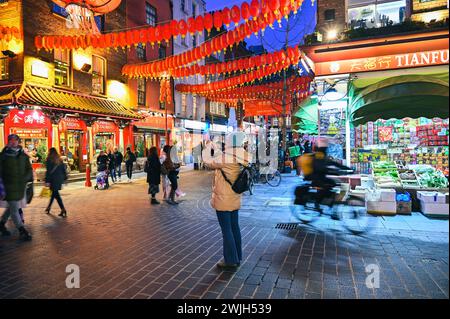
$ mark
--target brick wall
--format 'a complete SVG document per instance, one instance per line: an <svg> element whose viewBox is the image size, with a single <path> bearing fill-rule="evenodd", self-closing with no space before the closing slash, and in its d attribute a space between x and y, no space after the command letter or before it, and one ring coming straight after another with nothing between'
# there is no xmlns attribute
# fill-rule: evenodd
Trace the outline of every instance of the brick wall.
<svg viewBox="0 0 450 319"><path fill-rule="evenodd" d="M317 0L317 29L320 33L325 34L328 32L326 30L335 29L339 32L344 30L346 24L347 16L347 6L348 0ZM331 21L325 21L325 11L335 9L335 20Z"/></svg>
<svg viewBox="0 0 450 319"><path fill-rule="evenodd" d="M49 61L53 61L53 52L47 52L44 50L37 51L34 45L34 39L36 35L49 35L53 34L60 35L75 35L80 33L80 30L72 29L67 29L65 19L53 13L52 8L53 2L48 0L23 0L24 34L24 54L31 59L41 57ZM122 80L121 71L122 66L126 63L126 53L121 49L117 50L111 49L89 49L76 51L73 56L80 55L90 57L94 54L103 57L107 60L107 80ZM122 29L126 22L126 0L123 0L120 6L114 11L105 16L105 32L109 31ZM84 73L75 69L71 71L73 74L72 89L89 94L92 92L92 77L91 73ZM32 77L28 69L29 67L25 61L25 80L32 81L40 81L34 77ZM53 66L50 62L50 73L53 72Z"/></svg>
<svg viewBox="0 0 450 319"><path fill-rule="evenodd" d="M19 41L13 40L7 43L0 40L0 51L8 50L15 52L17 56L13 58L8 58L9 62L9 79L4 81L0 81L0 85L5 84L22 82L23 78L23 69L22 67L24 59L23 48L23 41ZM22 5L21 0L9 0L8 3L0 7L0 25L4 27L11 27L16 26L22 33L23 27L21 22L22 10ZM4 57L2 56L4 55L0 52L0 56Z"/></svg>

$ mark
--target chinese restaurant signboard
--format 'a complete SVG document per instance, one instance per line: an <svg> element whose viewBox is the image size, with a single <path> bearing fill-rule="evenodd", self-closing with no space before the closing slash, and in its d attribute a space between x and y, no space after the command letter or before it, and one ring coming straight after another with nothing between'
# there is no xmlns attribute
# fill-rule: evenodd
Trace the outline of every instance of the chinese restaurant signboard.
<svg viewBox="0 0 450 319"><path fill-rule="evenodd" d="M357 59L342 60L338 61L317 63L315 65L317 75L325 75L349 73L354 73L374 71L381 71L394 69L411 68L427 66L449 64L449 49L441 50L428 51L404 54L390 55Z"/></svg>

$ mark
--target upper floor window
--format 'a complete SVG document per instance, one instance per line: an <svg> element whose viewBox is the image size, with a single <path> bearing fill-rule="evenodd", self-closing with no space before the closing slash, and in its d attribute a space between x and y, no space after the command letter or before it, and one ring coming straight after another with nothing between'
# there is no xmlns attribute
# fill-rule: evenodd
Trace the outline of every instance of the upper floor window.
<svg viewBox="0 0 450 319"><path fill-rule="evenodd" d="M195 3L193 1L192 6L192 16L195 18L196 17L197 7Z"/></svg>
<svg viewBox="0 0 450 319"><path fill-rule="evenodd" d="M163 45L162 44L159 48L158 52L159 56L159 59L163 59L166 58L166 47Z"/></svg>
<svg viewBox="0 0 450 319"><path fill-rule="evenodd" d="M137 85L138 101L138 105L145 106L146 104L146 83L145 79L139 78L137 81Z"/></svg>
<svg viewBox="0 0 450 319"><path fill-rule="evenodd" d="M146 52L145 48L142 43L138 43L136 50L137 58L141 60L146 60Z"/></svg>
<svg viewBox="0 0 450 319"><path fill-rule="evenodd" d="M181 11L186 12L186 2L185 0L181 0L180 3L180 7Z"/></svg>
<svg viewBox="0 0 450 319"><path fill-rule="evenodd" d="M0 58L0 80L5 80L9 79L9 63L8 58Z"/></svg>
<svg viewBox="0 0 450 319"><path fill-rule="evenodd" d="M152 26L156 26L157 22L157 15L156 8L154 7L148 3L146 3L146 22L147 24Z"/></svg>
<svg viewBox="0 0 450 319"><path fill-rule="evenodd" d="M378 0L372 0L368 1L363 5L361 5L360 1L354 0L349 0L348 18L348 22L352 28L372 28L383 27L401 23L406 19L406 0L399 0L380 3Z"/></svg>
<svg viewBox="0 0 450 319"><path fill-rule="evenodd" d="M54 60L55 68L54 66L55 76L55 86L70 86L70 78L71 66L70 51L64 50L54 50Z"/></svg>
<svg viewBox="0 0 450 319"><path fill-rule="evenodd" d="M195 34L192 36L193 40L193 46L194 48L197 47L197 37Z"/></svg>
<svg viewBox="0 0 450 319"><path fill-rule="evenodd" d="M96 94L105 94L106 72L106 61L104 58L97 56L93 55L92 58L92 92Z"/></svg>
<svg viewBox="0 0 450 319"><path fill-rule="evenodd" d="M331 21L335 20L335 9L329 9L324 11L324 19L327 21Z"/></svg>

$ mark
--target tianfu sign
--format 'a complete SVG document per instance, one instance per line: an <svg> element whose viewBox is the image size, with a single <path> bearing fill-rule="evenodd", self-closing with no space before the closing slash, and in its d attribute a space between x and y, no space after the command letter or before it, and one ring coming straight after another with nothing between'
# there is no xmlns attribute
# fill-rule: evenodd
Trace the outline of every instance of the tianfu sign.
<svg viewBox="0 0 450 319"><path fill-rule="evenodd" d="M379 71L395 69L420 67L427 66L449 64L449 49L445 49L443 50L437 50L411 53L373 57L357 59L353 59L329 62L316 63L316 75L325 75L362 72Z"/></svg>

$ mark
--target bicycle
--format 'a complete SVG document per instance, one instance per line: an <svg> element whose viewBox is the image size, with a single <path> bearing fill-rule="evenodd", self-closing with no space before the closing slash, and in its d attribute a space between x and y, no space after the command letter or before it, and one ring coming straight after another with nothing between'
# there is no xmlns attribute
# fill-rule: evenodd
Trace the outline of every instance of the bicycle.
<svg viewBox="0 0 450 319"><path fill-rule="evenodd" d="M276 187L280 185L281 181L281 175L280 171L270 166L266 166L261 168L260 169L260 174L264 176L264 182L268 184L273 187Z"/></svg>
<svg viewBox="0 0 450 319"><path fill-rule="evenodd" d="M295 195L295 199L291 207L291 212L294 217L305 224L311 223L323 216L327 215L334 219L342 222L343 226L353 234L361 234L367 232L372 226L372 221L375 221L375 217L369 215L366 208L365 198L352 193L349 187L343 186L347 184L337 183L336 187L332 189L331 194L332 196L324 198L321 202L318 202L318 195L321 188L313 187L308 183L304 183L296 188ZM328 207L328 212L322 209L321 205Z"/></svg>

